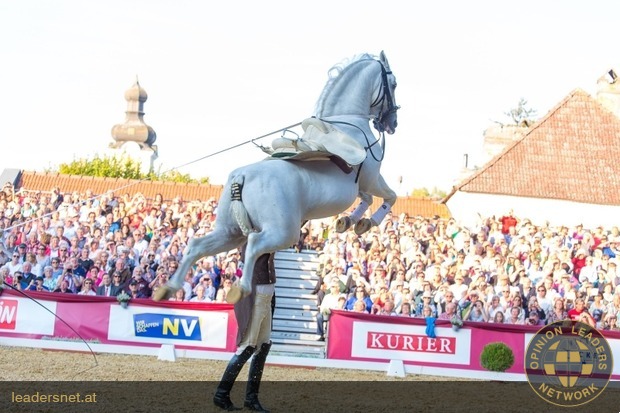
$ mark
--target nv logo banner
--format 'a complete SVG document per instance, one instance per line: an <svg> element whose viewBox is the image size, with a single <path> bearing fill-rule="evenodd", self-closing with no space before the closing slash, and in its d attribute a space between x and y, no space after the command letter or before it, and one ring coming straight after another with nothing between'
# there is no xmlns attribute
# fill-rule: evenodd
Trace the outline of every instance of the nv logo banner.
<svg viewBox="0 0 620 413"><path fill-rule="evenodd" d="M140 337L168 338L181 339L195 341L202 341L199 317L193 316L174 315L151 313L142 313L133 316L135 336Z"/></svg>

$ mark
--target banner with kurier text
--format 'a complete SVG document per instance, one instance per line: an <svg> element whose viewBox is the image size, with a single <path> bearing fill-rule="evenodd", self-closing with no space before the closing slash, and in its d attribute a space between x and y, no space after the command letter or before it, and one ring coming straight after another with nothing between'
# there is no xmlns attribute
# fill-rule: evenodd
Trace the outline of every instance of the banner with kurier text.
<svg viewBox="0 0 620 413"><path fill-rule="evenodd" d="M510 325L489 323L467 322L458 331L453 329L450 321L436 320L432 333L427 328L426 320L418 318L374 315L334 310L330 316L328 331L327 358L332 359L389 363L392 360L401 360L406 365L438 367L479 371L484 370L480 362L480 355L487 344L497 342L506 343L513 350L515 362L507 372L525 374L524 365L525 350L538 328L534 326ZM620 332L603 331L616 359L612 377L620 380Z"/></svg>

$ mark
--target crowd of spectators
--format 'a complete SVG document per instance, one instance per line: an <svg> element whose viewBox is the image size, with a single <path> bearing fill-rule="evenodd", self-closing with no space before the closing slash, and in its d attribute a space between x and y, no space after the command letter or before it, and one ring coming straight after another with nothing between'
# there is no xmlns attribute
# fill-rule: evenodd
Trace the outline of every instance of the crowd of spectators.
<svg viewBox="0 0 620 413"><path fill-rule="evenodd" d="M466 228L453 219L389 214L381 224L360 237L351 230L341 234L335 231L335 219L313 220L302 226L298 248L318 251L320 263L316 290L320 318L327 319L331 310L337 308L366 313L498 323L540 325L569 317L606 329L620 330L618 315L620 311L620 228L553 227L509 214L484 218L474 227ZM114 296L123 291L135 298L149 298L177 269L189 238L204 235L212 229L217 211L217 200L187 201L178 196L166 201L160 194L149 200L140 193L118 195L111 191L104 194L82 193L63 193L58 187L49 192L16 191L8 182L0 192L0 279L17 289L88 295ZM239 249L201 258L185 275L185 285L171 300L202 302L224 302L231 287L242 275L243 262Z"/></svg>
<svg viewBox="0 0 620 413"><path fill-rule="evenodd" d="M618 267L620 256L620 231L618 227L585 229L581 224L573 227L533 223L529 219L515 216L511 211L502 216L482 218L474 227L465 228L453 219L389 214L381 225L360 236L351 231L339 235L332 230L329 221L323 221L322 227L327 236L323 247L319 248L320 262L318 273L320 280L315 290L320 314L325 319L334 308L367 313L453 320L526 325L541 325L569 318L603 329L620 330L620 273ZM316 331L323 340L323 325ZM327 303L323 297L328 294L333 296ZM335 300L338 295L344 297L344 302Z"/></svg>
<svg viewBox="0 0 620 413"><path fill-rule="evenodd" d="M116 296L123 291L133 298L149 298L177 269L188 241L191 237L203 235L210 231L215 219L216 200L186 202L180 197L165 201L159 193L154 199L146 199L141 193L116 195L112 191L99 195L87 191L83 193L63 193L58 187L46 192L15 191L11 183L6 183L0 192L0 280L16 289L70 294ZM184 286L172 300L225 303L226 293L241 274L239 250L234 250L210 257L204 257L186 274Z"/></svg>

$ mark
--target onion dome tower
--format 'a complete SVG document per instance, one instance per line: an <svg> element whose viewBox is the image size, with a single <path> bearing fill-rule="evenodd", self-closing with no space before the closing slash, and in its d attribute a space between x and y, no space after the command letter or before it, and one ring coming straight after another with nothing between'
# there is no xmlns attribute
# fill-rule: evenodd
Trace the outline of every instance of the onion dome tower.
<svg viewBox="0 0 620 413"><path fill-rule="evenodd" d="M152 159L157 158L157 146L154 144L156 140L156 134L152 127L151 127L144 122L144 110L143 112L144 102L149 98L146 92L140 85L136 76L135 84L125 92L125 99L127 103L126 117L124 123L113 126L111 132L114 142L110 143L110 148L118 149L128 142L134 142L138 144L141 150L153 152Z"/></svg>

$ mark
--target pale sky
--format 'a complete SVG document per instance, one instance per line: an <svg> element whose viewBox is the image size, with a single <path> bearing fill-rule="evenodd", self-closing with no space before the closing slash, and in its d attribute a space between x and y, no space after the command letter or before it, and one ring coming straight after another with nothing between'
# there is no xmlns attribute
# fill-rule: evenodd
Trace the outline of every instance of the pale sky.
<svg viewBox="0 0 620 413"><path fill-rule="evenodd" d="M399 126L395 134L387 137L387 152L381 172L400 195L419 187L450 189L463 164L464 153L470 154L470 165L475 164L483 145L483 131L495 121L508 121L504 114L523 98L542 116L577 87L595 95L597 79L613 67L620 70L620 51L618 47L620 2L599 0L581 1L557 0L486 1L318 0L303 2L271 0L255 1L126 0L90 1L0 0L0 138L3 142L1 167L40 171L73 160L107 152L112 125L124 122L126 105L124 94L137 77L149 96L144 106L146 123L155 128L162 171L180 166L311 116L332 65L360 53L385 51L398 82ZM179 170L197 177L209 176L214 184L222 184L230 170L265 157L254 145L246 145ZM273 137L260 142L269 145Z"/></svg>

